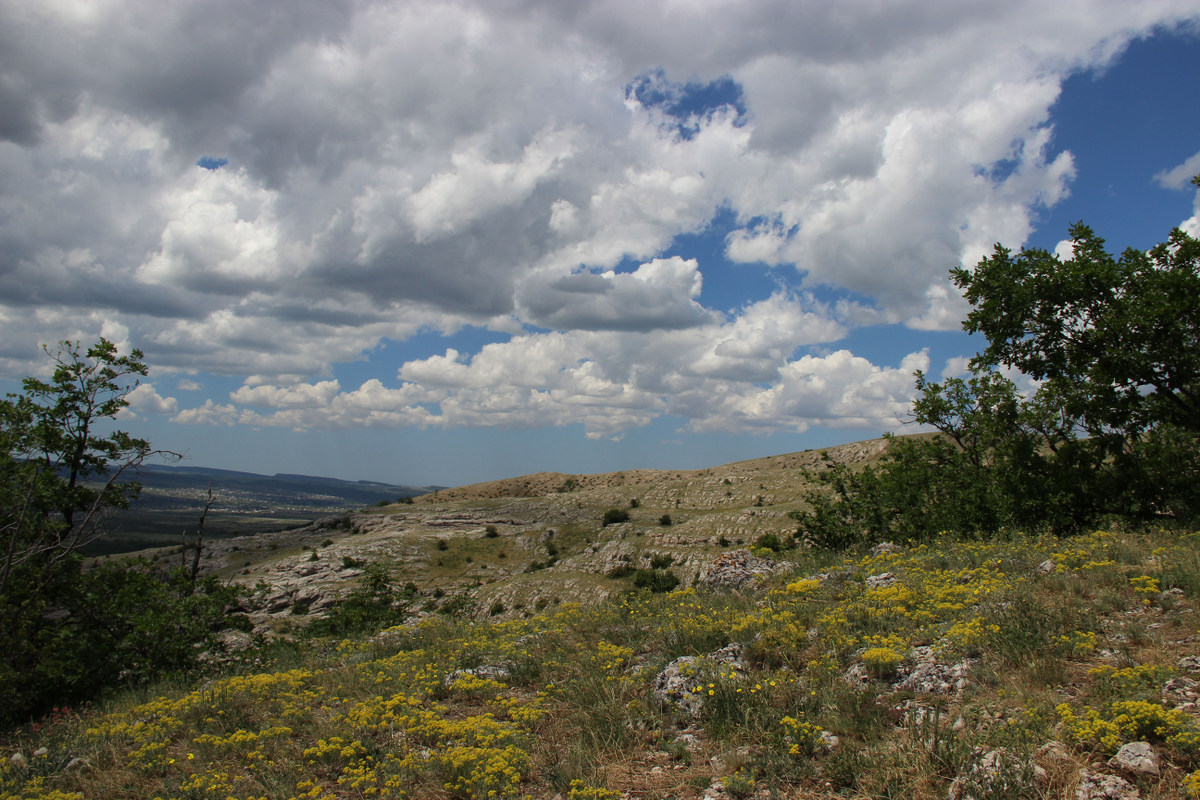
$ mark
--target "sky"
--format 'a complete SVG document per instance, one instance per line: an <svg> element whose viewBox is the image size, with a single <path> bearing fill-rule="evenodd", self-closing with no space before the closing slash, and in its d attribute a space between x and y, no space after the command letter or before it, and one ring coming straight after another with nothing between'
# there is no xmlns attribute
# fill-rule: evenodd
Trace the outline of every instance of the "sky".
<svg viewBox="0 0 1200 800"><path fill-rule="evenodd" d="M908 431L914 371L955 376L980 345L959 330L967 309L947 271L973 265L995 245L1058 248L1072 222L1085 220L1117 251L1156 244L1176 225L1200 235L1200 197L1188 179L1200 171L1200 1L1062 0L1058 2L711 0L490 0L477 2L0 0L0 391L48 368L40 345L100 338L143 351L151 373L131 394L120 427L185 456L186 465L424 485L457 485L545 470L588 473L647 467L690 469Z"/></svg>

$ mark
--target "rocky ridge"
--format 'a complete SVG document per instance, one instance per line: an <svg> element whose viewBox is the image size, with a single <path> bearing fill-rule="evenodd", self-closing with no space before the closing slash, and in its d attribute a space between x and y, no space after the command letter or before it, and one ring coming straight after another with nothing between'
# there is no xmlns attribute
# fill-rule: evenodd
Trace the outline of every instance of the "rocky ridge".
<svg viewBox="0 0 1200 800"><path fill-rule="evenodd" d="M787 513L804 507L802 489L830 463L866 464L878 460L886 450L887 440L878 439L822 450L780 455L700 470L634 470L596 475L578 475L548 472L432 492L412 501L329 516L300 528L204 542L201 569L258 590L247 609L257 634L275 636L320 616L351 591L366 564L386 564L396 585L414 585L425 613L458 597L467 597L476 615L520 615L564 601L592 602L629 588L632 573L649 569L668 570L685 586L701 581L727 583L730 575L761 576L779 570L747 552L764 534L788 545L797 527ZM722 578L704 574L723 552L733 569ZM603 513L614 508L627 510L630 521L604 526ZM173 547L151 553L164 565L182 556Z"/></svg>

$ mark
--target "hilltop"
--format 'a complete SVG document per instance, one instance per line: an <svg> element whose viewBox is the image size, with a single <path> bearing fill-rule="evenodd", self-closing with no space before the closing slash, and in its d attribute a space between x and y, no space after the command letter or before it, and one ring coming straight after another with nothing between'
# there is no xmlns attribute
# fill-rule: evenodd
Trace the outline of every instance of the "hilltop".
<svg viewBox="0 0 1200 800"><path fill-rule="evenodd" d="M635 470L593 475L542 473L430 492L399 502L326 517L303 527L209 541L204 545L203 569L249 587L261 586L259 603L249 609L259 634L276 635L303 626L351 592L367 564L385 564L397 586L411 583L420 593L440 592L436 605L455 604L480 616L527 613L565 599L596 601L629 589L636 570L669 561L669 570L687 586L714 557L729 549L751 545L765 535L790 544L797 524L788 514L805 507L803 496L813 473L832 463L874 464L886 450L887 440L879 439L811 451L773 456L692 471ZM180 547L144 551L164 566L180 560ZM612 526L602 523L606 511L625 510L629 520Z"/></svg>

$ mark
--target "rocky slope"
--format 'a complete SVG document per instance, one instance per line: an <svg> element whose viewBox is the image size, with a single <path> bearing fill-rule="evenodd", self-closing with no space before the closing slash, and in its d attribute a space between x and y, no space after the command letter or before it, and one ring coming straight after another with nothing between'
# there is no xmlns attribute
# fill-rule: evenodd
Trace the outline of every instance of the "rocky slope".
<svg viewBox="0 0 1200 800"><path fill-rule="evenodd" d="M424 600L426 612L465 596L473 614L521 616L565 600L592 602L629 588L636 569L669 570L684 586L693 584L720 553L749 546L767 533L789 543L797 526L787 513L804 507L803 495L814 474L832 463L867 464L878 460L888 444L882 438L831 448L775 456L691 471L636 470L594 475L543 473L437 491L401 503L325 518L302 528L205 542L201 569L260 590L248 609L258 634L280 634L321 615L352 589L365 564L387 564L397 587L411 582ZM152 554L163 565L183 557L178 548L157 550ZM603 525L604 513L617 508L630 514L627 522Z"/></svg>

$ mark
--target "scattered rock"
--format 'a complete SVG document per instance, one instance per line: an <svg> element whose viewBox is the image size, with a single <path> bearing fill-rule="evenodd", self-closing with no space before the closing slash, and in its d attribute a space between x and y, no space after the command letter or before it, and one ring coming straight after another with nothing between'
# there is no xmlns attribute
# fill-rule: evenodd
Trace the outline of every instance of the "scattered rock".
<svg viewBox="0 0 1200 800"><path fill-rule="evenodd" d="M1190 711L1194 710L1200 702L1200 683L1190 678L1184 677L1176 677L1166 681L1162 688L1163 702L1177 710Z"/></svg>
<svg viewBox="0 0 1200 800"><path fill-rule="evenodd" d="M969 676L978 659L966 659L950 664L939 661L937 652L932 646L919 646L912 649L905 660L896 666L894 673L883 680L895 684L895 689L908 690L925 694L949 695L958 693L970 683ZM864 690L870 686L875 678L861 661L856 661L841 676L844 681L857 689Z"/></svg>
<svg viewBox="0 0 1200 800"><path fill-rule="evenodd" d="M906 669L907 673L897 684L897 688L928 694L954 694L964 689L969 683L969 676L973 667L977 663L977 659L967 659L951 664L939 662L933 647L920 645L911 651L907 660L913 664ZM901 671L905 670L902 664Z"/></svg>
<svg viewBox="0 0 1200 800"><path fill-rule="evenodd" d="M705 655L705 658L712 662L730 666L739 672L744 670L746 666L744 655L745 650L744 646L738 643L731 643L725 646Z"/></svg>
<svg viewBox="0 0 1200 800"><path fill-rule="evenodd" d="M1124 779L1118 776L1095 772L1089 767L1081 771L1076 793L1077 800L1140 800L1140 791L1133 785Z"/></svg>
<svg viewBox="0 0 1200 800"><path fill-rule="evenodd" d="M708 696L706 692L698 691L702 686L700 672L704 661L741 672L746 667L743 657L745 647L735 642L701 657L684 656L674 660L656 675L652 683L652 694L661 706L679 708L691 716L698 715Z"/></svg>
<svg viewBox="0 0 1200 800"><path fill-rule="evenodd" d="M1107 764L1112 767L1133 775L1141 775L1158 776L1160 772L1160 761L1148 742L1131 742L1122 746L1117 753Z"/></svg>
<svg viewBox="0 0 1200 800"><path fill-rule="evenodd" d="M1037 569L1040 574L1049 574L1054 572L1057 565L1052 559L1046 559L1038 565Z"/></svg>
<svg viewBox="0 0 1200 800"><path fill-rule="evenodd" d="M987 800L998 798L1026 796L1039 783L1046 781L1046 771L1032 761L1005 748L987 751L975 750L964 772L955 778L949 790L950 800Z"/></svg>
<svg viewBox="0 0 1200 800"><path fill-rule="evenodd" d="M772 562L755 556L745 549L739 549L726 552L718 556L702 574L699 579L700 585L710 590L739 589L775 572L778 567Z"/></svg>
<svg viewBox="0 0 1200 800"><path fill-rule="evenodd" d="M1159 605L1165 601L1170 602L1179 602L1186 599L1186 595L1183 589L1176 587L1164 591L1159 594L1157 598Z"/></svg>
<svg viewBox="0 0 1200 800"><path fill-rule="evenodd" d="M698 715L705 701L696 690L701 684L698 673L700 659L692 656L684 656L674 660L655 676L652 685L653 696L663 707L677 707L691 716Z"/></svg>
<svg viewBox="0 0 1200 800"><path fill-rule="evenodd" d="M1061 742L1055 741L1050 741L1039 747L1035 754L1035 759L1041 763L1046 763L1051 765L1069 763L1072 759L1071 754Z"/></svg>
<svg viewBox="0 0 1200 800"><path fill-rule="evenodd" d="M489 679L504 683L510 679L512 665L482 665L477 667L461 669L457 669L447 674L443 680L443 686L449 687L460 678L467 676L472 676L483 679Z"/></svg>
<svg viewBox="0 0 1200 800"><path fill-rule="evenodd" d="M872 557L877 557L884 554L902 553L903 549L891 542L883 542L874 546L869 552Z"/></svg>
<svg viewBox="0 0 1200 800"><path fill-rule="evenodd" d="M845 568L830 571L807 576L807 579L816 580L823 584L829 583L831 586L838 587L844 585L853 575L853 569Z"/></svg>
<svg viewBox="0 0 1200 800"><path fill-rule="evenodd" d="M1178 661L1177 665L1180 670L1190 673L1200 675L1200 656L1185 656Z"/></svg>
<svg viewBox="0 0 1200 800"><path fill-rule="evenodd" d="M866 577L866 584L868 588L884 588L895 584L897 580L891 571Z"/></svg>
<svg viewBox="0 0 1200 800"><path fill-rule="evenodd" d="M243 631L227 629L218 633L217 638L224 650L229 653L234 653L243 652L253 646L253 636Z"/></svg>
<svg viewBox="0 0 1200 800"><path fill-rule="evenodd" d="M843 681L859 691L866 690L870 686L872 678L868 672L866 666L861 662L856 662L848 668L840 676Z"/></svg>
<svg viewBox="0 0 1200 800"><path fill-rule="evenodd" d="M936 723L940 713L932 706L913 700L907 700L895 707L894 712L901 725L919 728L928 723ZM961 723L955 730L961 729L965 724L961 716L956 720L956 724Z"/></svg>

